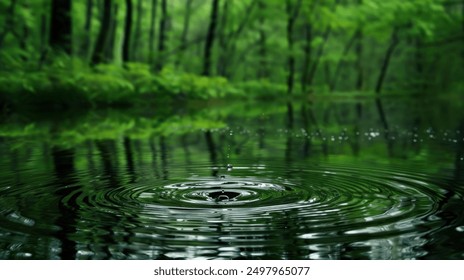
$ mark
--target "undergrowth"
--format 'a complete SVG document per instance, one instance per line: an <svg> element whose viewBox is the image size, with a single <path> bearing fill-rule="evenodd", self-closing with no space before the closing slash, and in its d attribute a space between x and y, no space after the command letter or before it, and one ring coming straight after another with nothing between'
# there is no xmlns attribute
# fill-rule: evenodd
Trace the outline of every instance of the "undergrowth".
<svg viewBox="0 0 464 280"><path fill-rule="evenodd" d="M25 62L21 63L15 60L0 55L0 105L12 107L37 106L62 109L76 107L98 107L131 106L139 104L162 103L167 101L221 98L229 96L244 96L244 90L233 86L223 77L205 77L189 73L177 72L168 67L156 74L151 71L149 65L138 63L128 63L124 67L113 64L102 64L92 67L88 66L80 60L65 57L53 60L53 62L42 65L31 65Z"/></svg>

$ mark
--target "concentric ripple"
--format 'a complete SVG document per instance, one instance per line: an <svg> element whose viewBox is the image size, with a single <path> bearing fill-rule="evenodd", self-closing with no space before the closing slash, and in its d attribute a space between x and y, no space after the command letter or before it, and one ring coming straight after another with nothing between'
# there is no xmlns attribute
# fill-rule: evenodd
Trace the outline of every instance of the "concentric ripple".
<svg viewBox="0 0 464 280"><path fill-rule="evenodd" d="M211 207L211 208L224 206L229 207L236 207L249 205L252 207L266 204L271 205L291 194L286 192L286 188L278 185L270 183L246 180L199 180L188 182L172 184L151 190L142 192L138 198L143 203L163 205L181 205L185 207L200 208Z"/></svg>
<svg viewBox="0 0 464 280"><path fill-rule="evenodd" d="M361 171L351 168L331 168L330 170L318 168L298 171L301 176L292 180L276 178L271 183L268 177L264 178L247 176L242 177L230 176L224 179L212 178L197 178L193 180L164 185L141 181L133 184L110 189L88 192L78 189L70 193L63 199L63 203L69 206L78 205L81 209L106 213L135 213L160 222L168 222L172 218L192 221L190 230L195 230L195 223L205 223L218 215L226 213L227 220L241 225L244 230L248 222L271 217L284 217L290 213L297 216L303 228L310 225L312 233L301 233L300 238L317 238L322 233L336 231L343 235L369 234L376 233L384 235L402 233L416 230L418 226L433 223L433 218L440 200L444 198L446 191L442 190L431 180L404 173L390 173L379 170Z"/></svg>
<svg viewBox="0 0 464 280"><path fill-rule="evenodd" d="M293 167L288 179L276 175L276 168L268 169L251 167L242 172L242 176L212 177L197 177L181 182L172 182L147 178L134 182L108 187L109 177L91 181L91 187L76 183L60 187L55 193L56 198L61 196L55 210L51 209L39 214L11 209L0 213L3 225L16 231L33 232L43 235L55 235L62 231L75 232L71 237L80 240L96 235L124 236L129 233L135 237L131 240L119 241L118 246L133 246L134 242L151 250L165 248L164 257L190 258L183 248L194 239L199 248L216 248L227 245L236 248L255 248L253 252L263 253L261 249L280 241L280 234L287 234L290 242L300 242L304 249L307 243L320 246L345 242L365 246L368 241L410 236L415 243L418 237L432 233L450 221L444 221L439 215L441 202L450 197L442 186L443 181L436 177L432 178L422 174L341 166L311 166L311 168ZM20 204L31 200L22 189L2 188L0 203L13 198ZM238 251L223 253L205 253L202 249L194 255L227 258L245 256L249 254ZM44 186L42 190L36 187L32 190L37 194L45 192L50 186ZM63 225L50 223L61 221L64 216L68 224ZM457 191L454 198L462 201L462 195ZM148 258L145 254L134 258ZM92 225L93 231L88 231L88 225ZM41 219L40 215L46 215L47 219ZM249 175L259 173L259 177ZM317 246L309 250L319 250Z"/></svg>

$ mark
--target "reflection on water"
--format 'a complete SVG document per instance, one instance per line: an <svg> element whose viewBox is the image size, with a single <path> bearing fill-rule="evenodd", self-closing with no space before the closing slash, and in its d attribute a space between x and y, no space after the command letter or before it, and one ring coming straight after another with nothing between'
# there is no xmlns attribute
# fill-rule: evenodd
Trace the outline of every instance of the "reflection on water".
<svg viewBox="0 0 464 280"><path fill-rule="evenodd" d="M408 100L368 100L282 104L236 104L200 110L181 116L156 116L117 114L94 117L83 116L75 120L31 121L6 120L0 131L0 259L329 259L463 259L464 220L463 216L464 120L459 102L424 101L420 105Z"/></svg>

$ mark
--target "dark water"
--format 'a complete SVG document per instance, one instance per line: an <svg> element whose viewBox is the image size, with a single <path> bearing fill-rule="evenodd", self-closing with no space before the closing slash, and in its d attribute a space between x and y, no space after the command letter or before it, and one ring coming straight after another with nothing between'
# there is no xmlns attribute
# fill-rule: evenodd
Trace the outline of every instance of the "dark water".
<svg viewBox="0 0 464 280"><path fill-rule="evenodd" d="M459 99L414 100L402 98L380 100L367 99L316 101L312 103L248 103L243 101L179 109L173 112L94 112L81 116L5 116L0 127L0 259L464 259L464 121L463 102Z"/></svg>

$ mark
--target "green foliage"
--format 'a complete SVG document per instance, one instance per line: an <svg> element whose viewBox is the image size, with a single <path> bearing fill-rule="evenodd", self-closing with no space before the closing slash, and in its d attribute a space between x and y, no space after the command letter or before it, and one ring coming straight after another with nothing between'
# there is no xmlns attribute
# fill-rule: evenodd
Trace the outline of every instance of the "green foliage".
<svg viewBox="0 0 464 280"><path fill-rule="evenodd" d="M205 36L211 11L211 1L193 0L189 9L185 1L169 1L168 12L170 18L162 53L157 48L160 44L158 22L152 30L151 1L143 1L141 14L134 5L129 63L122 63L122 42L125 35L126 4L123 0L113 1L114 15L108 33L115 36L104 44L103 53L105 64L89 66L89 61L96 44L99 31L103 6L96 5L87 6L88 1L72 1L72 53L66 55L48 45L51 29L49 25L51 16L50 2L45 0L29 1L17 1L14 8L9 0L0 1L0 103L17 107L32 105L62 108L75 107L79 108L147 104L239 96L255 97L284 96L289 72L288 59L291 54L294 59L294 94L298 95L302 89L319 93L335 90L348 92L363 90L369 92L375 88L385 53L394 36L399 40L386 72L385 88L395 92L418 88L422 92L444 91L459 88L464 65L463 34L463 13L460 2L445 2L441 0L351 0L347 1L289 0L295 11L289 15L284 1L268 0L221 1L212 53L211 77L199 76L202 71ZM293 34L287 34L288 19L294 16ZM161 60L163 65L161 72L153 72ZM289 48L287 39L288 35L293 39L293 49ZM362 86L357 85L358 76L362 79ZM149 41L149 34L155 34L153 41Z"/></svg>
<svg viewBox="0 0 464 280"><path fill-rule="evenodd" d="M104 64L98 65L93 68L87 67L82 61L65 57L55 59L40 71L24 71L18 64L10 63L10 69L19 68L15 70L1 72L0 79L0 100L14 106L33 105L60 108L88 106L97 107L101 106L130 105L140 102L146 103L169 99L198 99L221 98L228 96L243 95L242 91L231 85L224 77L205 77L187 73L176 72L169 68L165 68L159 75L152 74L148 65L139 63L130 63L123 67L112 64Z"/></svg>

